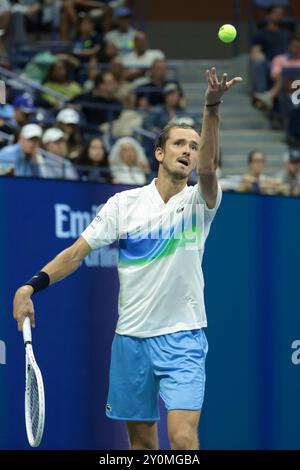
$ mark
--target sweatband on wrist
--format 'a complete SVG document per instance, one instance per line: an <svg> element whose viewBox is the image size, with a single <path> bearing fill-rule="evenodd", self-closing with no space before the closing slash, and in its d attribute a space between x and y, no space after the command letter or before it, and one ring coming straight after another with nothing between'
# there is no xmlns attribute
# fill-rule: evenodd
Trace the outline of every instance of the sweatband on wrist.
<svg viewBox="0 0 300 470"><path fill-rule="evenodd" d="M217 102L212 104L205 104L206 107L212 107L217 106L223 103L223 101L221 100Z"/></svg>
<svg viewBox="0 0 300 470"><path fill-rule="evenodd" d="M31 285L34 290L33 294L39 291L48 287L50 283L50 279L48 274L43 271L41 271L37 273L23 285Z"/></svg>

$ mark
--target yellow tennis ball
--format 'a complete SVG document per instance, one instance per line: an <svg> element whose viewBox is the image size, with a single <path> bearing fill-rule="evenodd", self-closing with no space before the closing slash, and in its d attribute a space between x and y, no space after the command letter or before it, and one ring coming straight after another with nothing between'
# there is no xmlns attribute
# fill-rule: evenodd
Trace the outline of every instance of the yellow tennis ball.
<svg viewBox="0 0 300 470"><path fill-rule="evenodd" d="M233 41L236 37L237 35L237 31L235 27L233 25L229 24L225 24L221 26L218 32L218 36L221 41L225 43L229 43Z"/></svg>

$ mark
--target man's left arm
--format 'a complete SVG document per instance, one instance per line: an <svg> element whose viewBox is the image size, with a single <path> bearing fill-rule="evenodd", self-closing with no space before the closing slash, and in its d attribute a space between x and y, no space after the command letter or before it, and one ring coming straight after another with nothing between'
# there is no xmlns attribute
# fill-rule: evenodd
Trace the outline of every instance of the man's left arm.
<svg viewBox="0 0 300 470"><path fill-rule="evenodd" d="M205 104L203 114L202 126L200 139L199 156L197 166L197 170L199 181L199 186L202 196L205 200L208 208L214 208L216 203L218 188L216 172L218 166L219 156L219 107L223 94L232 86L236 83L242 81L242 77L235 77L227 83L227 75L225 72L219 82L218 80L215 67L206 71L208 84L205 94Z"/></svg>

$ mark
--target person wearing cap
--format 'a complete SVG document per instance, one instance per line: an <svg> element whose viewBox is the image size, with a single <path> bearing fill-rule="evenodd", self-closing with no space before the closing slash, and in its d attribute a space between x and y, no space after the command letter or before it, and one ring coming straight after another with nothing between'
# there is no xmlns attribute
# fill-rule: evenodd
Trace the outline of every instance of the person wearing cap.
<svg viewBox="0 0 300 470"><path fill-rule="evenodd" d="M13 168L15 176L49 178L66 178L75 179L76 175L70 175L68 171L68 161L60 157L51 155L44 155L40 148L40 144L43 132L41 127L36 124L26 124L21 130L17 144L9 145L0 150L0 168Z"/></svg>
<svg viewBox="0 0 300 470"><path fill-rule="evenodd" d="M17 96L13 102L13 104L8 104L1 105L0 110L0 120L3 120L8 130L3 130L3 131L10 134L14 134L23 126L29 123L36 111L33 99L29 93L24 93L24 94Z"/></svg>
<svg viewBox="0 0 300 470"><path fill-rule="evenodd" d="M72 159L77 158L81 151L82 147L82 142L79 125L80 123L80 116L78 112L74 109L70 108L64 108L56 115L57 128L63 131L65 137L66 145L66 154L67 158Z"/></svg>
<svg viewBox="0 0 300 470"><path fill-rule="evenodd" d="M47 151L51 153L62 157L66 157L67 151L66 140L64 132L58 128L53 127L46 130L43 135L42 140L43 148Z"/></svg>
<svg viewBox="0 0 300 470"><path fill-rule="evenodd" d="M36 109L33 98L27 93L25 93L15 98L13 102L14 110L14 117L12 123L14 127L19 128L29 123L30 120L36 112Z"/></svg>
<svg viewBox="0 0 300 470"><path fill-rule="evenodd" d="M277 174L277 178L281 184L280 190L279 192L284 195L295 196L300 196L300 149L296 148L290 148L284 153L283 163L283 167L282 171Z"/></svg>
<svg viewBox="0 0 300 470"><path fill-rule="evenodd" d="M104 40L109 43L113 43L117 47L119 56L123 56L134 51L134 38L138 31L130 26L130 22L132 15L132 13L130 9L126 7L120 7L115 9L114 16L116 23L116 28L106 34Z"/></svg>

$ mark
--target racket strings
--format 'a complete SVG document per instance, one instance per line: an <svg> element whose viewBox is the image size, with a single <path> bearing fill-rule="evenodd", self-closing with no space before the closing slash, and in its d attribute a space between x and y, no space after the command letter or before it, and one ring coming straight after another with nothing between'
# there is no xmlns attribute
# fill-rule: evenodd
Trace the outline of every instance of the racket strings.
<svg viewBox="0 0 300 470"><path fill-rule="evenodd" d="M30 417L31 421L32 433L35 440L36 437L38 432L39 426L39 395L38 384L36 376L33 370L31 370L30 385Z"/></svg>

